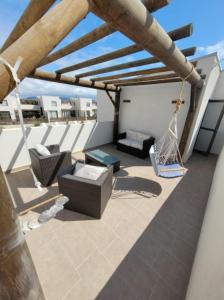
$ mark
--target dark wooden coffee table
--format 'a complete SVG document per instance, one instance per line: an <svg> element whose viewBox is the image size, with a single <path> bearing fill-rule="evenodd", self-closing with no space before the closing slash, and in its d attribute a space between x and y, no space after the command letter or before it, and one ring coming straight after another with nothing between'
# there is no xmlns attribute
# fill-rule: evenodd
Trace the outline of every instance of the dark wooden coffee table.
<svg viewBox="0 0 224 300"><path fill-rule="evenodd" d="M91 164L107 166L113 165L113 172L115 172L119 171L120 167L120 160L116 157L109 154L101 150L97 149L95 150L89 151L85 153L85 162Z"/></svg>

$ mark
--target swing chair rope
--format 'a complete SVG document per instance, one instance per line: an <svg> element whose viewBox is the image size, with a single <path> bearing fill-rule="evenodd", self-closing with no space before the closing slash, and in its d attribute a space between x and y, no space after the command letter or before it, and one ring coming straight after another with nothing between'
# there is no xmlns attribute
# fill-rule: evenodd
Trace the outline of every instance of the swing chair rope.
<svg viewBox="0 0 224 300"><path fill-rule="evenodd" d="M19 88L20 80L18 77L17 72L23 59L21 58L23 57L18 57L18 58L14 66L14 67L10 64L2 57L0 57L0 63L1 63L6 66L9 70L16 85L15 90L15 91L17 106L19 117L24 142L27 152L29 152L25 128L23 118L21 106ZM30 168L31 172L34 182L35 186L37 187L39 191L42 191L41 183L38 181L32 169L33 168Z"/></svg>
<svg viewBox="0 0 224 300"><path fill-rule="evenodd" d="M165 165L170 163L174 163L178 161L182 168L184 168L184 166L180 153L178 145L177 119L177 115L181 107L182 103L184 89L186 80L188 79L194 70L194 66L192 64L192 68L188 75L184 78L182 78L181 88L179 94L179 96L177 100L176 107L168 127L168 129L164 135L162 137L155 145L155 150L157 154L157 160L159 164Z"/></svg>

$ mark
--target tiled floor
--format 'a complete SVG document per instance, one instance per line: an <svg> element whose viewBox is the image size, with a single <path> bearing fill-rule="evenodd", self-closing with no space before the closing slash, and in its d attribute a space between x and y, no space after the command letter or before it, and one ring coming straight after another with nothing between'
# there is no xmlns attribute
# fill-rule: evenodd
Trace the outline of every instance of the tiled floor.
<svg viewBox="0 0 224 300"><path fill-rule="evenodd" d="M216 161L214 156L204 157L195 153L187 165L188 171L184 178L168 180L156 177L148 160L142 160L118 151L109 145L101 148L109 153L119 156L121 160L121 169L116 175L113 194L104 212L102 219L98 220L67 210L62 211L57 217L39 228L28 233L26 239L34 261L47 300L81 300L90 299L105 300L116 299L178 300L184 299L206 204ZM20 210L58 193L56 184L40 193L33 186L29 171L25 170L21 172L7 175L16 202ZM27 219L37 214L40 210L28 214L23 218ZM79 158L84 155L80 153L74 156Z"/></svg>

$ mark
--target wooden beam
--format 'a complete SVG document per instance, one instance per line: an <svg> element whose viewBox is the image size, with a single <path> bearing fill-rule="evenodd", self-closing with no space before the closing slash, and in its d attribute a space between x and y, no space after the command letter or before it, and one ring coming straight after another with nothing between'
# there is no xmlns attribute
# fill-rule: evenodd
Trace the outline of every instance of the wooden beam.
<svg viewBox="0 0 224 300"><path fill-rule="evenodd" d="M27 31L1 54L2 57L12 65L14 65L19 56L24 58L18 71L18 76L21 81L24 77L30 74L37 66L40 62L73 28L78 23L84 18L89 11L89 2L86 0L62 0ZM0 102L4 99L15 86L15 84L10 73L6 67L1 64L0 67Z"/></svg>
<svg viewBox="0 0 224 300"><path fill-rule="evenodd" d="M170 2L170 0L142 0L142 2L145 6L150 12L156 11L169 4ZM153 7L153 11L152 9Z"/></svg>
<svg viewBox="0 0 224 300"><path fill-rule="evenodd" d="M145 50L142 46L135 44L132 45L109 53L108 53L77 64L55 71L60 74L72 71L86 67L104 62L114 59L118 58L135 53L141 51ZM192 24L187 24L189 25L174 30L168 33L170 37L171 37L173 41L181 39L192 34Z"/></svg>
<svg viewBox="0 0 224 300"><path fill-rule="evenodd" d="M111 96L109 91L107 89L106 92L110 100L114 107L115 107L115 100L113 100L112 96Z"/></svg>
<svg viewBox="0 0 224 300"><path fill-rule="evenodd" d="M116 30L112 28L109 24L105 23L92 31L59 50L51 54L43 60L39 66L42 66L48 64L65 56L84 47L97 41L102 38L111 34L115 32ZM145 0L143 1L144 5L149 9L150 13L159 9L164 6L169 4L169 0L162 0L158 1L150 0Z"/></svg>
<svg viewBox="0 0 224 300"><path fill-rule="evenodd" d="M139 75L147 75L159 73L163 73L166 72L171 71L170 68L166 67L156 67L158 68L153 68L149 69L136 71L123 73L113 75L109 76L99 77L92 78L89 80L96 81L103 81L105 82L109 80L124 78L131 77ZM201 69L197 69L197 70L199 74L201 73Z"/></svg>
<svg viewBox="0 0 224 300"><path fill-rule="evenodd" d="M106 83L100 82L93 82L89 80L81 79L74 77L62 75L58 74L54 72L48 72L41 70L37 69L31 74L28 77L35 79L45 80L47 81L72 85L76 86L80 86L95 89L113 91L113 92L121 90L120 89L120 88Z"/></svg>
<svg viewBox="0 0 224 300"><path fill-rule="evenodd" d="M107 24L106 23L90 32L76 40L59 50L51 54L47 57L43 59L39 66L42 66L53 62L71 53L89 45L111 34L116 31L116 30L111 27Z"/></svg>
<svg viewBox="0 0 224 300"><path fill-rule="evenodd" d="M119 127L119 120L120 104L120 96L121 92L119 91L115 93L115 98L114 115L114 119L113 136L113 143L115 143L116 144L118 139Z"/></svg>
<svg viewBox="0 0 224 300"><path fill-rule="evenodd" d="M146 75L158 73L170 71L170 68L166 67L157 67L159 68L154 68L143 70L136 71L123 73L118 74L114 75L101 77L92 78L89 80L96 81L104 81L121 78L130 77L140 75Z"/></svg>
<svg viewBox="0 0 224 300"><path fill-rule="evenodd" d="M90 66L104 62L132 54L143 50L142 47L139 46L135 44L132 45L109 53L105 54L101 56L96 57L83 62L72 65L68 67L63 68L56 71L59 74L61 74L84 68Z"/></svg>
<svg viewBox="0 0 224 300"><path fill-rule="evenodd" d="M135 67L152 64L155 63L159 62L159 59L155 57L151 57L143 59L120 64L113 66L99 69L91 71L78 74L75 75L78 77L85 77L99 74L111 72L124 69ZM191 48L189 48L182 50L182 53L186 56L191 56L195 54L196 50L195 46Z"/></svg>
<svg viewBox="0 0 224 300"><path fill-rule="evenodd" d="M29 4L24 12L18 21L14 28L5 42L2 47L0 52L2 52L7 48L21 36L34 24L44 15L56 0L46 0L42 1L36 0L31 0Z"/></svg>
<svg viewBox="0 0 224 300"><path fill-rule="evenodd" d="M119 85L119 86L124 84L134 82L148 81L152 80L150 81L158 80L167 79L179 77L178 74L172 72L172 73L163 74L163 75L145 76L141 76L130 78L131 79L115 80L108 81L105 83L110 84Z"/></svg>
<svg viewBox="0 0 224 300"><path fill-rule="evenodd" d="M190 105L185 123L180 142L179 147L180 152L181 156L183 156L187 142L189 135L193 122L197 106L198 106L199 99L200 97L201 89L195 87L191 87Z"/></svg>
<svg viewBox="0 0 224 300"><path fill-rule="evenodd" d="M203 81L200 76L192 65L181 52L169 36L152 15L148 11L144 5L138 0L115 0L109 2L105 0L91 0L92 5L91 8L93 11L97 10L99 15L106 21L112 24L113 26L147 51L160 59L165 65L169 67L182 78L189 76L187 80L192 84L198 86L203 86Z"/></svg>
<svg viewBox="0 0 224 300"><path fill-rule="evenodd" d="M122 87L125 86L136 86L147 85L162 84L173 83L177 82L181 82L183 80L180 78L171 78L171 79L155 80L146 81L138 82L133 82L119 85Z"/></svg>
<svg viewBox="0 0 224 300"><path fill-rule="evenodd" d="M24 235L21 230L20 222L15 211L5 177L0 166L0 250L0 260L1 264L0 271L0 276L1 280L0 291L0 299L35 299L43 300L45 299L37 274L28 248L25 239Z"/></svg>

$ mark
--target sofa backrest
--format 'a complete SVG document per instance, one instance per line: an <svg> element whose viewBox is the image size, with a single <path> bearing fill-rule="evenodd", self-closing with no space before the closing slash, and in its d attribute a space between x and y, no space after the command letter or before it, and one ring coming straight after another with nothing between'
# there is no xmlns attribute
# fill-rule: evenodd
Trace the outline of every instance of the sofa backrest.
<svg viewBox="0 0 224 300"><path fill-rule="evenodd" d="M127 138L128 139L140 142L144 142L143 141L150 138L150 135L143 134L143 133L132 130L129 130L128 128L126 136Z"/></svg>

